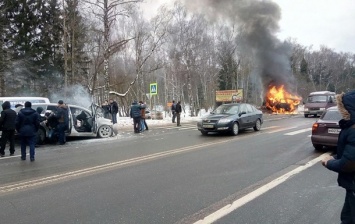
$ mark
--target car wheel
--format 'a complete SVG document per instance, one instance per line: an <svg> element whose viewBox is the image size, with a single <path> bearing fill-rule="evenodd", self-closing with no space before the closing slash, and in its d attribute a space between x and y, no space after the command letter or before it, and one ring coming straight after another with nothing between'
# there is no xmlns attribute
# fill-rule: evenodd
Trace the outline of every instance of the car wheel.
<svg viewBox="0 0 355 224"><path fill-rule="evenodd" d="M36 143L37 145L41 145L44 144L44 143L46 139L46 133L44 129L43 128L39 128L38 133L37 131L37 136Z"/></svg>
<svg viewBox="0 0 355 224"><path fill-rule="evenodd" d="M323 147L322 145L314 144L313 145L316 151L320 151L324 148Z"/></svg>
<svg viewBox="0 0 355 224"><path fill-rule="evenodd" d="M208 132L204 131L201 131L201 134L205 136L208 135Z"/></svg>
<svg viewBox="0 0 355 224"><path fill-rule="evenodd" d="M104 126L100 126L98 130L98 134L97 132L98 137L103 138L107 138L111 136L112 136L113 132L113 130L110 126L106 125L102 125Z"/></svg>
<svg viewBox="0 0 355 224"><path fill-rule="evenodd" d="M253 127L255 131L260 131L261 127L261 122L259 118L256 122L255 126Z"/></svg>
<svg viewBox="0 0 355 224"><path fill-rule="evenodd" d="M304 117L307 118L308 118L308 114L304 114Z"/></svg>
<svg viewBox="0 0 355 224"><path fill-rule="evenodd" d="M239 125L236 121L234 124L233 122L232 131L231 133L233 133L231 134L235 136L238 135L239 131Z"/></svg>

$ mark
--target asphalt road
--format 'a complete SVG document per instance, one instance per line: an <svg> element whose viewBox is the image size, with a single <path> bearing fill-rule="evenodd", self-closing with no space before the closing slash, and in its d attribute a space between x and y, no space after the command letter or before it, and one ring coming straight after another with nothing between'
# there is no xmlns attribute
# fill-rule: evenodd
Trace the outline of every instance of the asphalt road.
<svg viewBox="0 0 355 224"><path fill-rule="evenodd" d="M19 156L0 158L0 208L2 212L1 223L163 223L208 223L209 217L217 223L317 223L328 224L339 223L339 216L345 192L336 185L336 174L323 168L318 161L323 153L315 152L310 141L310 127L316 118L305 118L301 115L293 116L267 116L260 132L248 130L236 136L214 134L207 136L202 136L193 123L184 123L181 128L173 125L149 126L150 130L141 134L133 134L131 130L120 130L117 136L109 139L98 139L72 140L64 146L45 145L36 149L36 162L20 161ZM283 181L272 187L270 185L286 175ZM237 203L241 204L227 213L224 208L232 208ZM262 194L259 189L265 189Z"/></svg>

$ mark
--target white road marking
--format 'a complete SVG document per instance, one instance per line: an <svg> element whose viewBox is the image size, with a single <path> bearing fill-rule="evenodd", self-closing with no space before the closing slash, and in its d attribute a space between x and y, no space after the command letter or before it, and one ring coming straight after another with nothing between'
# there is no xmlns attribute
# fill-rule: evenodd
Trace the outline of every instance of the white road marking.
<svg viewBox="0 0 355 224"><path fill-rule="evenodd" d="M311 167L320 161L325 157L330 155L330 153L324 153L318 157L308 162L302 166L300 166L289 172L277 178L255 190L244 196L239 199L235 200L232 204L229 204L211 214L207 216L203 219L196 222L193 224L210 224L227 215L249 202L262 195L263 194L279 185L295 175Z"/></svg>
<svg viewBox="0 0 355 224"><path fill-rule="evenodd" d="M293 126L295 127L290 127L277 129L273 131L268 132L266 132L270 134L278 132L287 130L295 128L297 128L297 126Z"/></svg>
<svg viewBox="0 0 355 224"><path fill-rule="evenodd" d="M294 135L301 133L311 131L311 128L305 128L307 129L302 129L297 131L291 132L284 134L285 135L291 135L289 136Z"/></svg>

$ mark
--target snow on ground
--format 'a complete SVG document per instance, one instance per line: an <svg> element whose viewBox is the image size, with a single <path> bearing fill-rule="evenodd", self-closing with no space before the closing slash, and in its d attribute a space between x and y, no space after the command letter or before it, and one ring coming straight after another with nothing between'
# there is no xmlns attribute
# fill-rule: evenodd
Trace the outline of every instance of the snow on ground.
<svg viewBox="0 0 355 224"><path fill-rule="evenodd" d="M172 122L172 117L171 113L163 112L163 119L159 120L153 119L146 119L148 126L151 125L156 125L171 124ZM209 114L209 112L205 112L203 109L198 115L198 116L193 117L189 116L191 115L190 111L186 111L186 112L181 114L181 123L191 122L192 121L196 121L202 117L208 114ZM119 128L126 127L132 127L133 125L133 119L129 117L118 117L117 119L117 123ZM176 118L175 121L176 123Z"/></svg>

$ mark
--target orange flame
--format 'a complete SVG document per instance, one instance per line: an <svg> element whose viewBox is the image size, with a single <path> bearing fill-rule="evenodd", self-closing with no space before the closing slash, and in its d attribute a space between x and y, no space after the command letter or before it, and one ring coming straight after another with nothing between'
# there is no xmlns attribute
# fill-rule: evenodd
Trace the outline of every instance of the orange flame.
<svg viewBox="0 0 355 224"><path fill-rule="evenodd" d="M290 93L285 90L283 85L278 88L275 86L271 87L267 93L266 98L266 107L275 113L288 114L292 114L296 112L295 110L297 105L299 105L302 98L298 96L290 94Z"/></svg>

